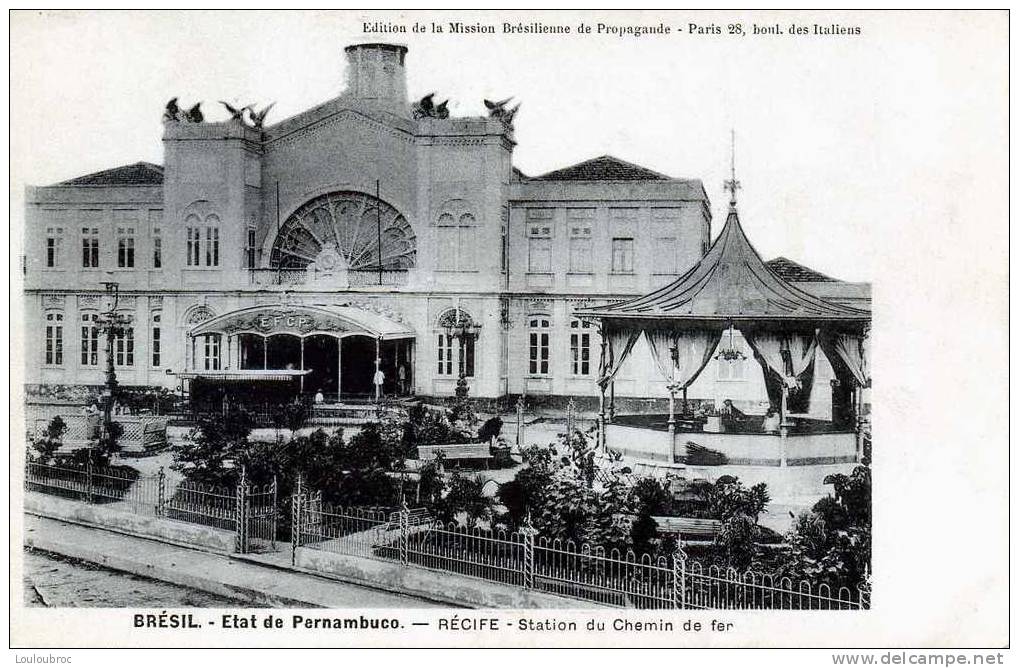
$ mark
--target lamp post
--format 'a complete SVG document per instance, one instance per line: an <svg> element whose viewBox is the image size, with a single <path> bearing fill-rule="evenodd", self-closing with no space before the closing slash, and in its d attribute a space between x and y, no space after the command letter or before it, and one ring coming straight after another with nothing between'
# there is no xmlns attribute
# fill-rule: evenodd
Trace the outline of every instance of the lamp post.
<svg viewBox="0 0 1019 668"><path fill-rule="evenodd" d="M467 342L473 340L479 335L480 327L470 317L462 312L458 307L453 318L447 318L444 327L447 339L456 339L458 343L459 362L458 367L458 394L461 388L466 385L466 356Z"/></svg>
<svg viewBox="0 0 1019 668"><path fill-rule="evenodd" d="M116 337L124 333L124 325L128 322L128 318L118 313L117 309L119 302L119 283L110 281L103 284L107 297L106 309L100 313L98 321L99 329L104 333L106 342L106 357L105 388L103 394L103 415L101 436L110 437L112 420L112 412L115 394L118 383L115 370L114 351Z"/></svg>

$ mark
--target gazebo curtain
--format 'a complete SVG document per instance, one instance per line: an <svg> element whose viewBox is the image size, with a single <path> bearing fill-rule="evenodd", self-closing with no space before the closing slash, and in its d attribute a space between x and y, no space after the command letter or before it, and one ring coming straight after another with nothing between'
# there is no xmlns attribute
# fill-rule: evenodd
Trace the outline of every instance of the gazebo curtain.
<svg viewBox="0 0 1019 668"><path fill-rule="evenodd" d="M679 329L667 326L647 327L644 332L657 369L673 391L684 389L694 382L704 368L711 359L723 332L723 328L701 329ZM677 361L672 359L672 347L677 350Z"/></svg>
<svg viewBox="0 0 1019 668"><path fill-rule="evenodd" d="M748 329L743 331L744 337L758 357L781 378L787 387L795 388L800 386L799 378L814 359L817 343L816 331L802 332L789 332L755 331Z"/></svg>
<svg viewBox="0 0 1019 668"><path fill-rule="evenodd" d="M868 387L870 382L869 357L866 338L856 334L852 334L822 331L819 338L822 349L830 359L838 358L842 361L860 387Z"/></svg>
<svg viewBox="0 0 1019 668"><path fill-rule="evenodd" d="M602 333L602 337L605 345L602 349L602 354L600 366L600 376L597 384L604 390L619 371L626 360L629 356L642 331L637 328L605 326Z"/></svg>

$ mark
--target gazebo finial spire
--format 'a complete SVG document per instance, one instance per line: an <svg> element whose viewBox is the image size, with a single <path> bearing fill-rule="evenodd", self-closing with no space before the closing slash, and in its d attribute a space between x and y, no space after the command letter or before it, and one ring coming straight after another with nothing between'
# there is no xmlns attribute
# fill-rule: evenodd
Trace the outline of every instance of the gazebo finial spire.
<svg viewBox="0 0 1019 668"><path fill-rule="evenodd" d="M730 192L730 211L735 211L737 202L736 191L741 188L740 182L736 179L735 162L735 132L733 128L731 131L731 154L730 158L731 174L731 179L724 181L724 188Z"/></svg>

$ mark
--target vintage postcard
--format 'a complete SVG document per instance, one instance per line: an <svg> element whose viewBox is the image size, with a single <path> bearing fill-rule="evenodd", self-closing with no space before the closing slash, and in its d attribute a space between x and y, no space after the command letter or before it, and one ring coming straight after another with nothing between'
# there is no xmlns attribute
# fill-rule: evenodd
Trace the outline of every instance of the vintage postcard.
<svg viewBox="0 0 1019 668"><path fill-rule="evenodd" d="M11 12L11 644L28 663L77 647L1007 647L1008 639L1007 293L1008 12L842 12L824 11ZM916 663L914 655L873 655L874 662Z"/></svg>

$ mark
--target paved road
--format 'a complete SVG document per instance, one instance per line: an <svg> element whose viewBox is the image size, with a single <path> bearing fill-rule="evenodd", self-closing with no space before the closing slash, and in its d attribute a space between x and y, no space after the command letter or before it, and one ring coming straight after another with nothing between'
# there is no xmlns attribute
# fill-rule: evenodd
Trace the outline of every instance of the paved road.
<svg viewBox="0 0 1019 668"><path fill-rule="evenodd" d="M408 596L279 568L280 564L290 564L288 555L263 555L260 560L269 565L236 560L220 555L31 515L25 515L26 538L36 546L64 554L105 555L130 562L135 572L165 573L175 584L132 575L79 561L66 560L62 563L47 563L47 557L29 553L26 557L26 601L58 607L126 607L137 606L166 607L252 607L250 602L239 603L230 599L231 593L251 592L272 606L344 608L392 608L409 609L447 606ZM198 590L211 584L215 595Z"/></svg>
<svg viewBox="0 0 1019 668"><path fill-rule="evenodd" d="M24 597L26 607L159 607L166 608L189 607L251 607L248 603L158 581L107 569L85 562L63 558L57 555L26 549L24 553Z"/></svg>

